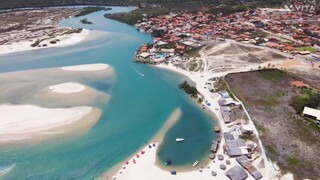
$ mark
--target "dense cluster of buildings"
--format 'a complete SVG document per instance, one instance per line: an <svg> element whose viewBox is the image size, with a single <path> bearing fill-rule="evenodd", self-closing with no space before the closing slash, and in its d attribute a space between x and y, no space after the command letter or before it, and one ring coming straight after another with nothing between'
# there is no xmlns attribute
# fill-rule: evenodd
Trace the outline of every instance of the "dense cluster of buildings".
<svg viewBox="0 0 320 180"><path fill-rule="evenodd" d="M320 34L319 15L311 15L300 12L296 12L285 10L259 9L235 13L227 15L215 15L203 12L193 13L182 12L182 13L146 18L137 22L136 27L141 31L149 33L153 35L155 44L149 46L143 45L138 52L138 61L145 61L155 63L161 62L168 57L172 57L177 53L182 54L186 51L202 45L200 41L207 40L216 40L223 41L226 39L231 39L248 43L265 46L283 51L305 55L318 51L320 44ZM158 53L166 53L159 56L155 55ZM309 47L305 50L300 48L302 47ZM319 58L320 56L315 55L315 58ZM141 56L139 56L141 53L145 53Z"/></svg>

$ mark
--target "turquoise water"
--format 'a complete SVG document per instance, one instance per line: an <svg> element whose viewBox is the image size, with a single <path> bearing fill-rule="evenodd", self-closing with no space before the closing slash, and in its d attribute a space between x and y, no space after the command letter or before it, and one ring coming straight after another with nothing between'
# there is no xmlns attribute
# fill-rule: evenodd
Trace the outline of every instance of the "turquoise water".
<svg viewBox="0 0 320 180"><path fill-rule="evenodd" d="M213 119L193 102L190 98L179 89L177 85L185 80L185 78L173 73L145 65L131 62L135 51L141 44L151 42L151 36L139 33L131 26L104 18L104 12L97 12L86 16L94 25L81 25L78 18L63 20L62 25L73 27L80 27L109 32L109 34L103 36L98 39L85 41L79 44L70 47L46 49L35 51L17 53L0 57L0 72L7 72L21 70L93 63L108 63L116 70L116 81L112 87L105 84L95 84L88 82L84 82L103 92L107 88L112 97L108 105L96 105L105 112L98 123L88 134L76 138L72 137L63 139L58 139L31 145L19 145L7 147L0 147L0 175L8 171L1 179L87 179L97 177L117 163L125 161L128 156L142 146L153 137L176 108L181 107L182 115L179 122L169 130L159 152L160 160L170 158L174 165L182 165L191 164L197 159L201 159L208 153L211 142L216 136L212 131L214 123ZM112 12L129 11L133 8L123 7L113 7ZM178 137L184 137L186 141L178 145L174 139ZM140 76L140 72L146 76Z"/></svg>

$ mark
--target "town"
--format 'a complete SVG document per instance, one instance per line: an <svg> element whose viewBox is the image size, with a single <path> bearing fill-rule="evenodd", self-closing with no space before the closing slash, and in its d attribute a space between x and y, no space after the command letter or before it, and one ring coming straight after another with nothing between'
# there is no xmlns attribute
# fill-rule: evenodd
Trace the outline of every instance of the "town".
<svg viewBox="0 0 320 180"><path fill-rule="evenodd" d="M147 63L153 63L157 64L169 60L173 60L178 56L183 54L191 50L202 46L209 43L213 40L218 41L224 41L228 39L249 44L253 44L259 46L267 47L291 54L293 59L295 55L315 62L320 61L319 51L320 47L319 31L320 33L319 15L307 14L302 12L292 11L285 9L266 9L268 8L235 13L228 15L215 15L203 12L193 13L184 12L180 13L172 13L168 15L153 17L148 17L145 13L145 18L139 20L136 26L139 31L150 33L154 38L154 44L144 44L138 51L135 61Z"/></svg>

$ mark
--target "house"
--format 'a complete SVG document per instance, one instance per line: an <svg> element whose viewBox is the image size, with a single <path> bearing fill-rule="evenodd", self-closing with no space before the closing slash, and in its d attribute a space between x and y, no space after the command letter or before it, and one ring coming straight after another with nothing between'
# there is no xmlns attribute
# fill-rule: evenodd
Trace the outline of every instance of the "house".
<svg viewBox="0 0 320 180"><path fill-rule="evenodd" d="M241 128L241 132L244 134L252 134L253 132L253 130L250 125L242 125Z"/></svg>
<svg viewBox="0 0 320 180"><path fill-rule="evenodd" d="M150 53L144 52L138 55L141 57L146 58L150 56Z"/></svg>
<svg viewBox="0 0 320 180"><path fill-rule="evenodd" d="M232 140L226 140L226 148L227 154L231 157L236 157L248 154L249 153L248 151L248 147L246 145L245 141L241 139L234 139Z"/></svg>
<svg viewBox="0 0 320 180"><path fill-rule="evenodd" d="M228 170L225 174L229 179L234 180L243 180L247 178L248 176L247 172L241 167L237 165Z"/></svg>
<svg viewBox="0 0 320 180"><path fill-rule="evenodd" d="M300 51L299 54L302 55L309 55L311 53L308 51Z"/></svg>
<svg viewBox="0 0 320 180"><path fill-rule="evenodd" d="M307 107L304 107L303 114L305 117L310 117L308 118L317 119L315 120L320 121L320 110L315 109Z"/></svg>
<svg viewBox="0 0 320 180"><path fill-rule="evenodd" d="M221 91L220 93L223 98L229 98L230 97L228 92L226 91Z"/></svg>
<svg viewBox="0 0 320 180"><path fill-rule="evenodd" d="M236 158L236 161L249 172L254 179L261 179L263 177L261 173L257 170L247 158L248 157L242 156L240 156Z"/></svg>
<svg viewBox="0 0 320 180"><path fill-rule="evenodd" d="M224 121L226 124L231 122L230 116L229 112L230 114L230 111L228 107L222 106L220 109L222 117L224 120Z"/></svg>
<svg viewBox="0 0 320 180"><path fill-rule="evenodd" d="M294 81L290 83L292 84L291 85L295 87L302 88L302 87L306 87L308 86L301 81Z"/></svg>

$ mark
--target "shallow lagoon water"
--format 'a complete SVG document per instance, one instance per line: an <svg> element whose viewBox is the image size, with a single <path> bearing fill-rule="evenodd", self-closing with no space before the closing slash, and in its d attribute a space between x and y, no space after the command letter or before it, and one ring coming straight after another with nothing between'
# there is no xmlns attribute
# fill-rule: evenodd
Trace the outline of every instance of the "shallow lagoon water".
<svg viewBox="0 0 320 180"><path fill-rule="evenodd" d="M128 156L137 150L153 137L176 108L181 107L182 115L178 123L171 128L165 137L159 153L160 160L171 159L174 165L178 166L191 165L196 159L201 160L209 151L210 145L215 136L212 130L214 123L212 117L195 104L192 99L178 88L178 84L186 79L174 73L149 66L132 62L136 50L143 43L151 42L151 37L146 34L138 33L134 27L102 17L107 12L101 11L86 16L90 21L94 22L93 26L80 24L79 20L85 17L67 19L60 23L65 26L78 27L109 32L94 39L95 33L91 33L90 38L77 45L61 48L53 48L12 54L0 57L0 73L22 70L94 63L108 63L114 68L116 75L116 82L111 86L107 83L95 83L88 81L79 81L99 90L109 93L112 97L109 103L105 105L97 104L96 106L103 109L104 113L97 125L86 135L79 137L68 137L35 144L0 147L0 178L15 179L53 179L57 178L66 179L72 178L81 179L87 179L97 177L117 163L125 161ZM130 11L132 7L114 7L107 13ZM174 143L177 136L187 139L183 144Z"/></svg>

